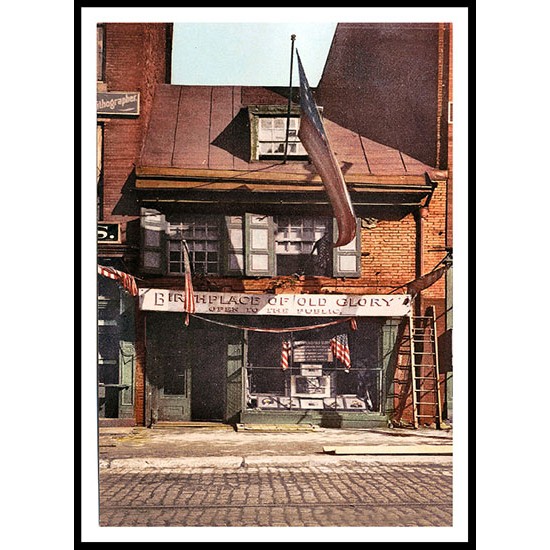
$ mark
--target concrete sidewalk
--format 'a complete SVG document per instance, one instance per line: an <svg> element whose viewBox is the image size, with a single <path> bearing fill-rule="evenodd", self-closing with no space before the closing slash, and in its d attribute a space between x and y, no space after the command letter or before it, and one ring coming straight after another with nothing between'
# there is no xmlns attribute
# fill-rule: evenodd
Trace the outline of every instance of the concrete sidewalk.
<svg viewBox="0 0 550 550"><path fill-rule="evenodd" d="M189 467L206 469L255 467L260 468L299 466L344 466L350 463L381 462L399 462L452 461L452 429L442 430L427 428L411 429L399 428L377 429L335 429L310 426L294 427L245 426L237 430L223 424L197 423L192 426L170 427L99 428L99 465L102 470L176 469Z"/></svg>

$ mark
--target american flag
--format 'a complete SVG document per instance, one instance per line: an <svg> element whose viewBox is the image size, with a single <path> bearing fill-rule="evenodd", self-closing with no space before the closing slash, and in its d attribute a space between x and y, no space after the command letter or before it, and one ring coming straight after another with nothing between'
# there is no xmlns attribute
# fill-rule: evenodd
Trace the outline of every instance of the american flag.
<svg viewBox="0 0 550 550"><path fill-rule="evenodd" d="M192 279L191 266L190 264L188 247L186 242L182 240L183 250L183 256L185 273L184 274L185 281L184 298L184 312L186 312L185 321L185 325L189 326L190 314L195 313L195 300Z"/></svg>
<svg viewBox="0 0 550 550"><path fill-rule="evenodd" d="M281 362L281 369L286 371L289 367L289 360L291 352L292 346L291 347L291 342L287 340L282 341Z"/></svg>
<svg viewBox="0 0 550 550"><path fill-rule="evenodd" d="M349 372L351 365L351 360L347 334L343 334L335 336L331 339L330 344L330 348L332 352L335 359L339 361L343 364L345 368L345 372Z"/></svg>
<svg viewBox="0 0 550 550"><path fill-rule="evenodd" d="M357 228L355 214L347 188L340 168L330 145L316 104L311 91L297 50L296 52L300 78L300 105L301 109L300 126L298 136L320 176L330 200L338 226L338 238L333 247L339 247L350 243L355 237Z"/></svg>
<svg viewBox="0 0 550 550"><path fill-rule="evenodd" d="M102 275L111 279L119 281L126 290L133 296L138 296L138 289L135 280L133 276L124 272L117 270L111 267L109 267L98 265L98 274Z"/></svg>

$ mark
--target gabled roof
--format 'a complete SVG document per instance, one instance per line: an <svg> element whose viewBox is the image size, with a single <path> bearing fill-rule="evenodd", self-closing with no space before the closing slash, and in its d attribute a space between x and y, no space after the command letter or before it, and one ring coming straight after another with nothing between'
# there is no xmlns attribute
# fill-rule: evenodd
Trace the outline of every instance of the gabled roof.
<svg viewBox="0 0 550 550"><path fill-rule="evenodd" d="M209 189L214 190L216 178L222 178L224 182L264 182L302 185L309 184L321 188L321 182L312 164L305 160L288 160L285 164L281 161L251 160L250 128L248 107L256 105L287 105L287 90L281 88L226 86L192 86L160 84L156 90L149 123L136 172L138 188L181 188L183 180L196 181L196 188L205 180L209 181ZM426 173L433 171L431 167L393 148L379 144L354 131L343 127L325 117L325 128L336 157L339 162L347 184L351 186L376 183L391 185L426 184Z"/></svg>

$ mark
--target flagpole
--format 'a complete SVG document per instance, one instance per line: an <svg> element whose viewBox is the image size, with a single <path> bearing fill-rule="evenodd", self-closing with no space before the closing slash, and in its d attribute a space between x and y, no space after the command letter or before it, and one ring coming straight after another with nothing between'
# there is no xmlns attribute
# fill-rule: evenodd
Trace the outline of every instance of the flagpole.
<svg viewBox="0 0 550 550"><path fill-rule="evenodd" d="M288 146L289 130L289 126L291 109L292 87L293 60L294 56L294 42L297 35L293 34L291 36L291 48L290 71L290 78L289 87L288 102L287 113L286 132L285 143L284 156L283 163L286 163L287 159Z"/></svg>

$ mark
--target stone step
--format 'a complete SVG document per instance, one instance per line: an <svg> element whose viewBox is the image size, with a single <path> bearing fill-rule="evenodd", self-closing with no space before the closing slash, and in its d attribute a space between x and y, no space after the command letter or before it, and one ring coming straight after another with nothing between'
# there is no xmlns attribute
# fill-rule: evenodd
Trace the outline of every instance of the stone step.
<svg viewBox="0 0 550 550"><path fill-rule="evenodd" d="M211 430L230 431L234 431L233 426L219 422L188 421L159 421L152 425L152 429L170 429L179 428L194 429Z"/></svg>

